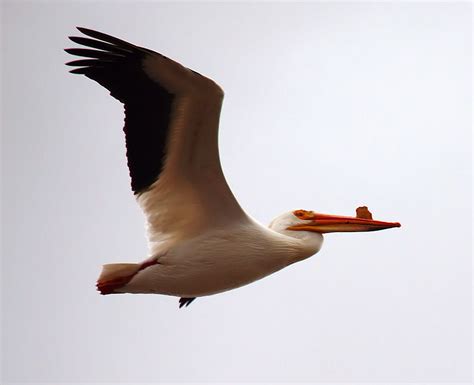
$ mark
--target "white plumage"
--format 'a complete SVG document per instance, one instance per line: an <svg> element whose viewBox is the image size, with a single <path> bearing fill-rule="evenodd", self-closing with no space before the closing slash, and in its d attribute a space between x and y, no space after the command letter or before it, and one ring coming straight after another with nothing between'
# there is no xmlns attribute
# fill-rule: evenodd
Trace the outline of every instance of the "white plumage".
<svg viewBox="0 0 474 385"><path fill-rule="evenodd" d="M115 264L105 265L97 285L102 294L123 293L153 293L181 296L180 306L187 305L196 297L218 293L250 283L318 252L323 242L322 233L337 231L367 231L398 227L398 223L374 221L366 207L359 208L356 217L330 216L303 210L291 211L276 218L267 229L246 214L239 205L227 184L221 169L217 142L220 112L224 94L221 88L213 81L160 54L99 32L78 27L87 37L70 37L72 41L94 49L74 48L65 51L86 58L66 64L79 67L70 72L86 75L110 90L111 94L125 105L125 129L128 161L133 190L146 218L150 253L149 258L141 263Z"/></svg>

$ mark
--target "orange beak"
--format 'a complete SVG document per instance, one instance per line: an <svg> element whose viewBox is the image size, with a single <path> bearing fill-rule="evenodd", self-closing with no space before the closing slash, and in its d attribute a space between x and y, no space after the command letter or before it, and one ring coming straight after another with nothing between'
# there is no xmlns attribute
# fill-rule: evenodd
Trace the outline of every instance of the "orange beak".
<svg viewBox="0 0 474 385"><path fill-rule="evenodd" d="M371 214L365 206L357 209L357 217L332 215L316 213L311 211L297 210L294 213L297 217L308 222L288 227L289 230L302 231L310 231L322 233L339 232L361 232L382 230L402 226L397 222L386 222L373 220Z"/></svg>

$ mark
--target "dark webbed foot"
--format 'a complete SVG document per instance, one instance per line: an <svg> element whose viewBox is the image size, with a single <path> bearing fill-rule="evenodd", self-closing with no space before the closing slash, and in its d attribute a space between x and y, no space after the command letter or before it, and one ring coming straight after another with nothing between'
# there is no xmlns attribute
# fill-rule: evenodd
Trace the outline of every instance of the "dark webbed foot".
<svg viewBox="0 0 474 385"><path fill-rule="evenodd" d="M180 298L179 303L179 308L182 308L184 306L189 306L196 298L197 297L186 298L182 297L184 298Z"/></svg>

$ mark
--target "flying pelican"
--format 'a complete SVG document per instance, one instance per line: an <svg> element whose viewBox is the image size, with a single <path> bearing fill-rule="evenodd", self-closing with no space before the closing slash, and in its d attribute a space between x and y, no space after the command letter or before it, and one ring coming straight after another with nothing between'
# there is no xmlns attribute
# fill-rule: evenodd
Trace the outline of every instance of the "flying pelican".
<svg viewBox="0 0 474 385"><path fill-rule="evenodd" d="M222 89L212 80L158 53L97 31L78 27L79 31L88 37L69 37L72 41L88 48L68 48L66 52L83 58L66 64L78 67L69 72L87 76L109 90L111 95L124 104L126 150L132 190L146 217L149 248L149 257L141 263L117 263L104 265L96 285L100 294L129 293L154 293L180 297L179 307L188 306L195 298L219 293L251 283L296 262L306 259L319 251L323 242L323 233L371 231L400 227L399 223L373 220L366 206L358 207L355 217L322 214L306 210L293 210L276 217L267 228L255 221L242 209L229 188L222 171L218 151L218 135L219 117L224 94Z"/></svg>

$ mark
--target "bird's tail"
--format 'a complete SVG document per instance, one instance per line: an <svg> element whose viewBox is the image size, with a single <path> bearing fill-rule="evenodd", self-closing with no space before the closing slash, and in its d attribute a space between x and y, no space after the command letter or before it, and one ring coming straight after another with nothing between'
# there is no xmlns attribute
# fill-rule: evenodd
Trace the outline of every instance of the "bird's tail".
<svg viewBox="0 0 474 385"><path fill-rule="evenodd" d="M97 289L100 293L104 295L109 294L113 294L115 290L123 286L128 283L137 272L141 269L142 265L138 263L116 263L112 264L105 264L99 277L96 285Z"/></svg>

